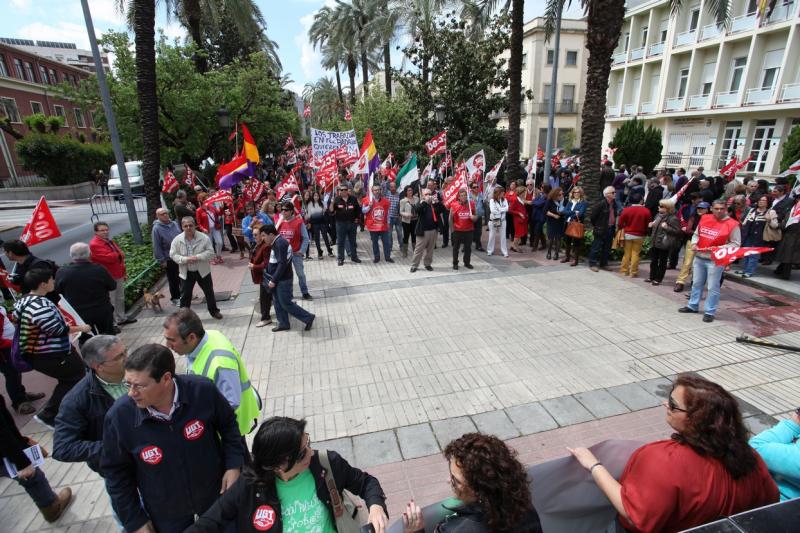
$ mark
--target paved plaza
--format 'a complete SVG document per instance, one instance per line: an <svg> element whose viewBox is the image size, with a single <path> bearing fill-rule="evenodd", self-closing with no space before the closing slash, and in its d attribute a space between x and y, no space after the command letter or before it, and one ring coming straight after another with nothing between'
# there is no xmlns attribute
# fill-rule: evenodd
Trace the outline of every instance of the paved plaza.
<svg viewBox="0 0 800 533"><path fill-rule="evenodd" d="M241 350L251 378L265 400L264 416L306 417L314 446L339 450L348 460L378 476L387 492L392 521L410 496L425 505L448 495L446 465L439 452L453 438L478 429L509 440L527 465L566 454L565 445L587 445L613 437L650 441L670 434L660 405L676 372L694 371L731 389L742 401L748 425L756 431L800 405L800 357L795 352L736 343L736 336L745 332L800 346L800 300L727 281L722 288L723 302L715 323L702 323L701 316L676 313L686 298L671 291L671 270L660 288L610 272L593 272L544 260L542 254L518 254L510 260L473 253L474 270L451 270L451 248L436 250L433 272L409 273L410 260L395 256L396 264L372 263L365 232L359 236L362 264L337 267L334 257L305 263L313 301L299 303L318 317L309 333L293 320L291 331L274 334L267 328L255 328L258 287L251 283L245 260L232 255L221 265L212 267L217 291L232 292L231 300L219 303L225 318L220 322L210 320L203 304L193 304L208 328L221 329ZM53 486L73 486L77 501L55 526L45 524L17 483L0 480L0 531L113 531L108 500L101 479L85 466L49 461L43 467ZM143 310L137 323L125 328L121 337L131 349L147 342L161 342L161 321L171 307L166 302L164 315ZM31 420L22 429L51 448L52 434Z"/></svg>

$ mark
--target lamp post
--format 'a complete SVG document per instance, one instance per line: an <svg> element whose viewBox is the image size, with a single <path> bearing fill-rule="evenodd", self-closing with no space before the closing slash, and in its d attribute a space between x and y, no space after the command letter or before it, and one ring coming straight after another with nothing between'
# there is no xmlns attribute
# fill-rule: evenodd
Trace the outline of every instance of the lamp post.
<svg viewBox="0 0 800 533"><path fill-rule="evenodd" d="M437 125L441 126L444 122L445 118L445 105L440 102L435 104L435 110L434 112Z"/></svg>
<svg viewBox="0 0 800 533"><path fill-rule="evenodd" d="M563 5L563 0L559 6L556 15L552 73L550 92L548 106L548 123L546 139L546 145L543 166L543 183L549 183L551 171L551 160L553 147L554 119L556 101L555 103L557 85L561 24Z"/></svg>

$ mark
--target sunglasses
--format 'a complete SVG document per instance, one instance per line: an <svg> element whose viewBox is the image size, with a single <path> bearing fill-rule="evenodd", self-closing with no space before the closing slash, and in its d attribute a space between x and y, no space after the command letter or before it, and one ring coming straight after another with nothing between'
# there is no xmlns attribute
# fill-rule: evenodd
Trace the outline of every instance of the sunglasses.
<svg viewBox="0 0 800 533"><path fill-rule="evenodd" d="M676 411L686 413L688 414L688 410L678 407L677 403L676 403L671 394L668 397L667 404L667 408L671 411Z"/></svg>

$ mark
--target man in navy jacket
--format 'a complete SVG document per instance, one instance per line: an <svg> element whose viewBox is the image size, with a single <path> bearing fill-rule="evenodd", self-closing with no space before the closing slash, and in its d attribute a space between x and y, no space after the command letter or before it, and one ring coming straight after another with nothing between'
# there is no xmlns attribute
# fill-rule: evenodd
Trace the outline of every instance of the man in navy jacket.
<svg viewBox="0 0 800 533"><path fill-rule="evenodd" d="M238 478L243 461L244 450L233 410L212 382L201 376L176 376L174 358L171 351L162 345L149 344L136 349L125 362L125 380L129 388L129 395L119 398L106 415L101 460L101 472L105 478L114 509L128 533L164 533L181 532L194 522L194 517L206 511Z"/></svg>

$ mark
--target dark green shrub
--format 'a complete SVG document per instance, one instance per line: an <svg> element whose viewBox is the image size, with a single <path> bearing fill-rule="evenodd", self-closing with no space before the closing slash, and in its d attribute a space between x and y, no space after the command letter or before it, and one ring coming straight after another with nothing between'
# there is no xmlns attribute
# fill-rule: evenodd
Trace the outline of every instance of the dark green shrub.
<svg viewBox="0 0 800 533"><path fill-rule="evenodd" d="M624 164L629 168L633 165L638 165L644 167L644 173L649 174L662 159L662 131L652 126L645 128L644 121L635 119L624 122L616 132L610 146L616 148L613 158L616 166Z"/></svg>
<svg viewBox="0 0 800 533"><path fill-rule="evenodd" d="M124 233L114 237L114 241L119 245L125 255L128 280L125 287L125 302L126 308L131 307L142 295L144 290L151 288L160 278L165 271L154 259L152 248L150 228L147 224L141 224L141 230L144 244L138 245L134 244L132 233Z"/></svg>
<svg viewBox="0 0 800 533"><path fill-rule="evenodd" d="M47 118L44 114L36 113L23 118L23 121L28 128L32 131L40 133L47 133Z"/></svg>
<svg viewBox="0 0 800 533"><path fill-rule="evenodd" d="M25 169L33 171L46 178L53 185L66 185L80 183L87 180L90 172L97 169L108 169L115 159L110 144L84 144L71 138L47 134L32 133L16 143L16 150Z"/></svg>
<svg viewBox="0 0 800 533"><path fill-rule="evenodd" d="M800 126L794 126L791 130L789 135L782 147L782 158L780 164L780 171L786 170L789 166L800 158Z"/></svg>

